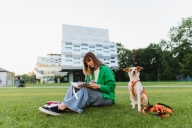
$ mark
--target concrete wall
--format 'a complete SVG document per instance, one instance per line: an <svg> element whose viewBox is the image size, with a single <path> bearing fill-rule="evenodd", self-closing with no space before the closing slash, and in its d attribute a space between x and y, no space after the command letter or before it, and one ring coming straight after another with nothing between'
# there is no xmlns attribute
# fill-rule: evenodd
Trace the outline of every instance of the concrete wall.
<svg viewBox="0 0 192 128"><path fill-rule="evenodd" d="M1 81L0 86L7 86L14 85L14 80L15 80L11 73L7 72L0 72L0 78L2 82Z"/></svg>

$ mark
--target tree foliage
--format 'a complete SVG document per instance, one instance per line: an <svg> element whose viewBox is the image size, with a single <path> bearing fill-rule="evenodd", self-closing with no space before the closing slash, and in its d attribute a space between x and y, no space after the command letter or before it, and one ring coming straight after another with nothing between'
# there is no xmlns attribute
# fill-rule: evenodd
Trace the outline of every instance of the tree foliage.
<svg viewBox="0 0 192 128"><path fill-rule="evenodd" d="M180 70L181 73L184 73L184 66L185 61L187 61L186 58L188 58L192 52L192 17L190 17L185 19L183 18L182 20L178 25L177 27L172 27L170 30L169 35L171 44L175 45L174 46L172 53L175 58L180 66L181 69Z"/></svg>
<svg viewBox="0 0 192 128"><path fill-rule="evenodd" d="M170 28L169 35L170 40L163 40L163 39L157 44L153 43L149 44L150 45L145 48L141 49L141 48L130 50L127 49L120 43L117 44L118 48L118 63L120 68L118 69L122 69L126 67L137 66L141 66L145 69L140 73L140 78L144 81L155 81L159 80L163 81L164 80L168 81L175 80L177 75L192 76L192 22L192 17L188 17L190 18L183 18L181 22L178 23L178 26L172 27Z"/></svg>
<svg viewBox="0 0 192 128"><path fill-rule="evenodd" d="M125 48L124 47L121 43L117 43L117 47L118 57L118 61L119 69L122 69L130 66L133 58L133 55L131 51Z"/></svg>
<svg viewBox="0 0 192 128"><path fill-rule="evenodd" d="M180 70L183 75L186 76L191 76L192 74L192 53L190 54L186 54L183 59L183 63L179 63L179 64L181 68Z"/></svg>

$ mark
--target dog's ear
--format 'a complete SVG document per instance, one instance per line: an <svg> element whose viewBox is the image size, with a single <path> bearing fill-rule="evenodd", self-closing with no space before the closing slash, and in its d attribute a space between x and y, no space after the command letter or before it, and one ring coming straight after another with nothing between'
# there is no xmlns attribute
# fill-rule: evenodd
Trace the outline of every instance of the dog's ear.
<svg viewBox="0 0 192 128"><path fill-rule="evenodd" d="M130 68L124 68L123 71L128 72L130 71Z"/></svg>
<svg viewBox="0 0 192 128"><path fill-rule="evenodd" d="M143 67L137 66L137 70L139 71L143 69Z"/></svg>

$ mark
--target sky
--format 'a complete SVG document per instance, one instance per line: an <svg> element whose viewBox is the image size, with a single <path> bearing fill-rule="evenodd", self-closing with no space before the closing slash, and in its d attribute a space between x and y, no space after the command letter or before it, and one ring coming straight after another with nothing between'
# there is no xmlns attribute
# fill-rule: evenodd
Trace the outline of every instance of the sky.
<svg viewBox="0 0 192 128"><path fill-rule="evenodd" d="M145 48L152 43L159 43L161 39L168 39L168 34L171 27L176 26L183 18L192 17L192 0L0 0L0 67L6 70L20 74L27 74L33 70L37 62L37 57L42 56L47 56L48 53L61 54L62 24L108 29L109 31L109 41L119 43L129 50L141 48Z"/></svg>

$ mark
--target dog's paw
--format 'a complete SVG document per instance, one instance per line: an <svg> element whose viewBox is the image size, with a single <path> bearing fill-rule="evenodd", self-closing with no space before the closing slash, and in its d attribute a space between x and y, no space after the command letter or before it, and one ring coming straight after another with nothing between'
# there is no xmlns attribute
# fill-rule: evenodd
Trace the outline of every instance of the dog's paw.
<svg viewBox="0 0 192 128"><path fill-rule="evenodd" d="M138 111L139 112L141 112L141 108L139 106Z"/></svg>

